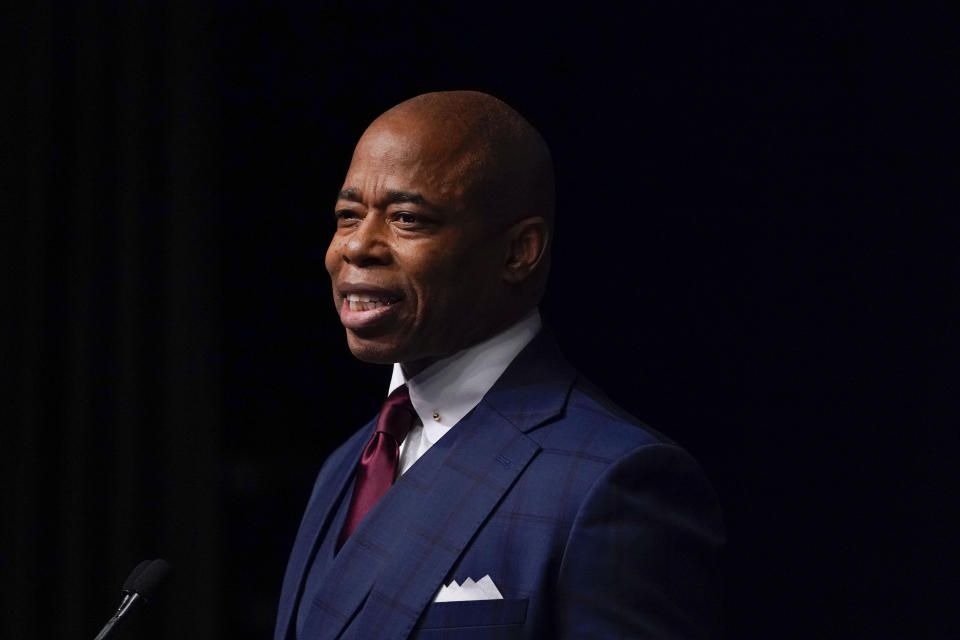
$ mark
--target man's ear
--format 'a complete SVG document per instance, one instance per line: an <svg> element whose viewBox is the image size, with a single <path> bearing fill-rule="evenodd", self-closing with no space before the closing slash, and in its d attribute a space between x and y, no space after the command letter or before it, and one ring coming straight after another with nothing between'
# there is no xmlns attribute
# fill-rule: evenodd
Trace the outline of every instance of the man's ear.
<svg viewBox="0 0 960 640"><path fill-rule="evenodd" d="M550 230L547 220L539 215L519 220L508 229L509 246L504 268L504 280L511 284L517 284L522 282L535 272L541 263L545 260L550 240Z"/></svg>

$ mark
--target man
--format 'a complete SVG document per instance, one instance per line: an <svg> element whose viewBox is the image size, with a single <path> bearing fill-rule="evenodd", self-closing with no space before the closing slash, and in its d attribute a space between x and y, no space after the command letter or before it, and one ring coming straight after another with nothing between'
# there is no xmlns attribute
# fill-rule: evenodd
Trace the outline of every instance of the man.
<svg viewBox="0 0 960 640"><path fill-rule="evenodd" d="M549 334L541 329L537 306L546 284L554 211L553 172L549 151L538 133L512 108L490 96L473 91L424 94L392 108L371 124L358 143L336 205L337 228L326 257L335 301L351 352L362 361L394 364L390 393L379 416L330 456L321 469L294 546L283 585L275 638L539 638L572 637L680 638L713 636L718 621L716 555L724 537L716 497L696 464L683 450L612 405L562 358Z"/></svg>

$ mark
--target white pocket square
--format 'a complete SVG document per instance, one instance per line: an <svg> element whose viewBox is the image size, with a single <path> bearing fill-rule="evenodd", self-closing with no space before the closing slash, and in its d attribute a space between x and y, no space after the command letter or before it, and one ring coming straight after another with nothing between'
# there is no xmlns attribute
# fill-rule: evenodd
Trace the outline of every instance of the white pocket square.
<svg viewBox="0 0 960 640"><path fill-rule="evenodd" d="M488 573L478 581L468 578L459 586L455 579L448 585L441 587L434 600L435 603L480 600L491 600L504 599Z"/></svg>

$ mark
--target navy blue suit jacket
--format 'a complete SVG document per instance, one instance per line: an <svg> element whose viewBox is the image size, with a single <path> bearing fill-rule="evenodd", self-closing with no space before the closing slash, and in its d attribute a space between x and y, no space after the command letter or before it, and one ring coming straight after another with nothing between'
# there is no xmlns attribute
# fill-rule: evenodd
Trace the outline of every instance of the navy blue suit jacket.
<svg viewBox="0 0 960 640"><path fill-rule="evenodd" d="M319 474L290 557L282 590L274 640L293 639L297 607L308 607L303 638L403 639L408 638L704 638L719 635L717 555L724 538L717 498L699 467L685 451L617 408L563 360L552 339L542 331L521 353L476 408L425 453L375 505L332 561L324 561L322 586L311 602L299 602L312 552L324 535L337 536L330 526L337 505L347 494L358 458L375 425L373 420L328 458ZM431 603L441 585L490 574L504 600Z"/></svg>

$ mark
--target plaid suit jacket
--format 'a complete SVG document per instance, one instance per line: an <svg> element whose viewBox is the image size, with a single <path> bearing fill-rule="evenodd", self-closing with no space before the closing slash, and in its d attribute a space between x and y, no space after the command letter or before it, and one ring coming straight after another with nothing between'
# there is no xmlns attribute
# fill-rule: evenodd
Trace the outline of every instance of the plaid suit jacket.
<svg viewBox="0 0 960 640"><path fill-rule="evenodd" d="M297 607L309 607L301 638L403 639L408 638L704 638L717 636L719 603L717 557L724 535L717 498L701 470L685 451L617 408L568 364L549 335L542 332L521 353L476 408L424 454L376 504L324 571L322 586L311 602L298 602L315 546L328 534L336 504L349 488L357 460L376 423L372 421L329 457L320 472L292 550L281 593L275 640L294 639ZM441 585L489 574L503 595L503 600L431 603Z"/></svg>

